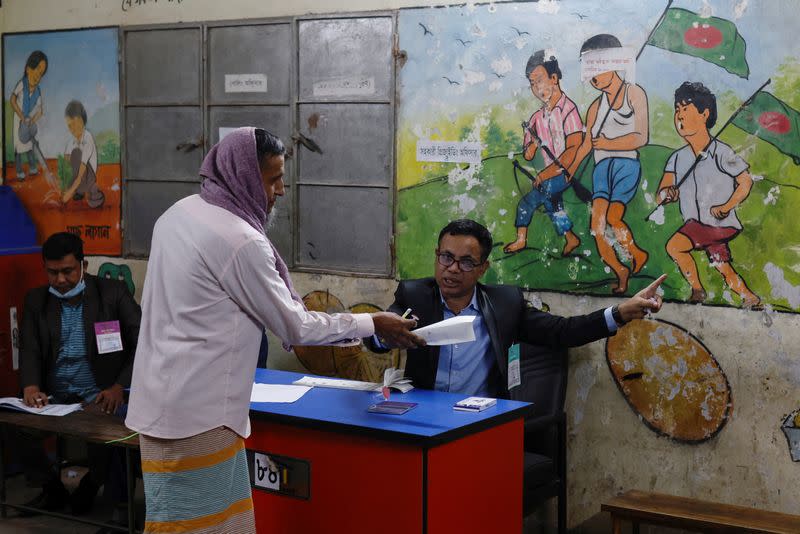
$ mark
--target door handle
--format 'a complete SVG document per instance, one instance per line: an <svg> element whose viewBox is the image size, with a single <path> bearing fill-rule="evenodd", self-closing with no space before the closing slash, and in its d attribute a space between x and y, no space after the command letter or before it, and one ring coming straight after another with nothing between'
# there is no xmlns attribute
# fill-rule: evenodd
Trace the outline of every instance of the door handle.
<svg viewBox="0 0 800 534"><path fill-rule="evenodd" d="M204 140L202 136L195 140L189 140L179 143L175 148L177 151L190 152L198 148L202 148Z"/></svg>
<svg viewBox="0 0 800 534"><path fill-rule="evenodd" d="M321 148L312 138L304 136L301 132L296 132L290 137L294 142L303 146L312 152L323 154L323 150Z"/></svg>

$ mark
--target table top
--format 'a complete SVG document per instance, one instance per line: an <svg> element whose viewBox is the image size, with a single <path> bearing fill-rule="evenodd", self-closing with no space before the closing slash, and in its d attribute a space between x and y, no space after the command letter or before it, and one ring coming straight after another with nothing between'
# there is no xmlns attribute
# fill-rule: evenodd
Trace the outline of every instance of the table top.
<svg viewBox="0 0 800 534"><path fill-rule="evenodd" d="M390 401L419 403L402 416L367 412L368 407L384 399L375 392L315 387L294 403L250 403L250 415L255 420L263 420L326 430L364 435L377 438L425 446L436 446L532 414L533 407L530 403L498 399L497 404L481 412L463 412L454 410L453 405L469 395L440 392L430 390L414 389L404 394L392 390ZM307 375L277 370L256 369L255 383L289 384Z"/></svg>
<svg viewBox="0 0 800 534"><path fill-rule="evenodd" d="M5 409L0 410L0 424L8 424L45 431L78 438L92 443L103 443L128 437L133 433L130 429L126 428L121 418L103 413L98 409L91 406L86 409L63 416L52 416L38 415ZM133 448L139 448L138 435L126 440L114 443L118 446Z"/></svg>

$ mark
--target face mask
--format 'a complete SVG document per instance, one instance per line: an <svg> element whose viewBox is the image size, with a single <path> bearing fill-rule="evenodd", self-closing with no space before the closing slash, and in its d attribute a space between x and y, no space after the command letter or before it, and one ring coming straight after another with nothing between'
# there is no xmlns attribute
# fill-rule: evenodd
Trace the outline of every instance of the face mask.
<svg viewBox="0 0 800 534"><path fill-rule="evenodd" d="M49 287L49 292L55 296L60 299L70 299L75 297L79 295L84 291L85 287L85 282L83 276L83 268L81 263L81 276L77 285L65 293L61 293L52 286Z"/></svg>

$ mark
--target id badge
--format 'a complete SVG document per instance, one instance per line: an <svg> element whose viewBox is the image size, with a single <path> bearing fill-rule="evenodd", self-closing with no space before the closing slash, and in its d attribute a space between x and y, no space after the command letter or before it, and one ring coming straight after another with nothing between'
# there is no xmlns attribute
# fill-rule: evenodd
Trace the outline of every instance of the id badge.
<svg viewBox="0 0 800 534"><path fill-rule="evenodd" d="M520 344L513 344L508 351L508 391L521 384L520 365Z"/></svg>
<svg viewBox="0 0 800 534"><path fill-rule="evenodd" d="M121 337L120 321L96 322L94 326L96 336L98 352L100 354L106 354L121 351L123 348Z"/></svg>

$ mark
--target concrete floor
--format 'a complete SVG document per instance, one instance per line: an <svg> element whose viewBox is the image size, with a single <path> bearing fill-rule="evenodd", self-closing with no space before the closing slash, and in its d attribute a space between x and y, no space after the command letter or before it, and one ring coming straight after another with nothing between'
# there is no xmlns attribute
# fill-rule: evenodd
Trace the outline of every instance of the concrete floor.
<svg viewBox="0 0 800 534"><path fill-rule="evenodd" d="M98 534L106 531L96 526L83 524L43 515L25 518L18 517L16 510L8 509L8 517L0 520L0 534ZM556 534L556 511L555 500L549 500L524 520L523 534ZM92 513L86 517L98 521L106 522L123 518L126 513L125 508L117 508L114 504L103 497L101 488ZM7 479L7 494L10 502L25 503L38 495L40 489L27 487L24 477L20 475ZM611 523L607 514L598 513L589 520L571 529L571 534L605 534L611 531ZM86 469L81 467L75 467L62 470L62 481L70 492L74 491ZM139 528L143 525L145 508L141 480L137 484L135 500L136 504L136 521ZM642 525L641 534L688 534L686 531L661 527ZM630 526L626 524L623 528L623 533L630 533ZM67 508L63 513L69 513Z"/></svg>
<svg viewBox="0 0 800 534"><path fill-rule="evenodd" d="M18 511L9 508L5 519L0 519L0 534L52 534L56 533L73 534L97 534L107 531L100 527L42 515L23 518L18 516ZM96 499L94 508L88 516L81 516L89 519L102 522L107 522L120 519L126 521L127 509L118 507L113 503L103 497L102 487ZM31 488L27 486L24 476L20 475L7 479L6 483L7 499L13 503L24 503L36 497L40 493L40 488ZM71 467L62 470L62 481L70 493L76 488L86 469L82 467ZM141 481L139 479L136 490L136 521L140 528L143 523L144 513L144 497L142 492ZM68 506L61 513L69 514Z"/></svg>

